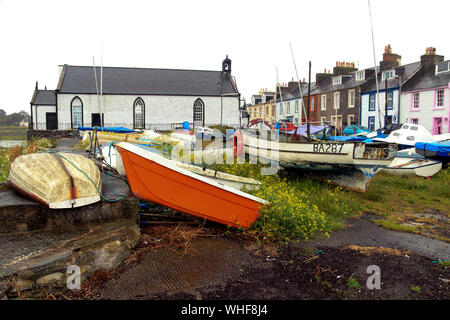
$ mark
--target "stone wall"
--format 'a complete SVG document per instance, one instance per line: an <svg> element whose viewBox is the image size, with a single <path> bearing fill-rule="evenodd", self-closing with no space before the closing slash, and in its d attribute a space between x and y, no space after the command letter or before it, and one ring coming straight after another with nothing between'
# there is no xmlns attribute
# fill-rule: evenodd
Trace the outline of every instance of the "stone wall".
<svg viewBox="0 0 450 320"><path fill-rule="evenodd" d="M139 200L130 194L126 198L116 202L101 201L91 205L73 209L53 210L24 197L11 189L0 193L0 299L44 299L69 290L68 282L72 274L68 266L76 266L80 271L81 282L87 279L97 270L111 270L117 268L132 252L134 247L138 244L140 235L139 218Z"/></svg>
<svg viewBox="0 0 450 320"><path fill-rule="evenodd" d="M43 138L47 138L49 139L53 138L74 137L78 136L78 134L77 130L28 130L27 133L27 139L28 141L35 140Z"/></svg>

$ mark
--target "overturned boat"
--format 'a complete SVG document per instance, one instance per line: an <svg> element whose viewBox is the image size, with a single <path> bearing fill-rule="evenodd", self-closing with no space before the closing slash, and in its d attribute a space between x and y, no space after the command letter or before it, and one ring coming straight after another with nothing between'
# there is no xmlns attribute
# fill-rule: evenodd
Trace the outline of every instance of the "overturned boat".
<svg viewBox="0 0 450 320"><path fill-rule="evenodd" d="M250 156L264 159L273 163L278 163L282 167L289 169L301 169L310 172L324 180L359 192L366 192L370 181L376 173L390 165L396 154L396 145L383 146L374 144L370 145L360 142L336 142L306 141L306 137L295 134L287 134L275 131L239 130L235 133L234 140L235 155L239 157L244 152Z"/></svg>
<svg viewBox="0 0 450 320"><path fill-rule="evenodd" d="M440 171L442 167L442 162L440 161L425 158L424 156L414 152L414 148L398 151L395 158L392 162L387 168L383 169L383 172L393 175L404 176L411 176L430 177L434 175Z"/></svg>
<svg viewBox="0 0 450 320"><path fill-rule="evenodd" d="M256 221L263 206L268 205L268 202L239 190L220 183L214 180L187 170L179 165L178 161L168 159L157 153L139 146L123 142L115 145L121 156L131 190L135 196L141 199L154 202L188 214L235 227L248 228Z"/></svg>
<svg viewBox="0 0 450 320"><path fill-rule="evenodd" d="M52 209L57 209L72 208L91 204L100 201L101 182L100 171L94 162L81 155L66 153L34 153L21 156L14 160L11 166L9 180L12 186L21 193L39 202L49 206Z"/></svg>

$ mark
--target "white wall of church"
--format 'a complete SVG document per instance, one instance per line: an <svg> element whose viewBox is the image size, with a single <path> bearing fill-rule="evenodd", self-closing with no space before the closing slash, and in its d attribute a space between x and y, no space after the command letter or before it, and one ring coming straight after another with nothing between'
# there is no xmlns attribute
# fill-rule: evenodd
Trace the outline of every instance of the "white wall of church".
<svg viewBox="0 0 450 320"><path fill-rule="evenodd" d="M56 108L55 106L51 106L41 105L37 106L33 105L32 107L33 117L33 129L38 130L45 130L46 128L46 113L49 112L54 113Z"/></svg>
<svg viewBox="0 0 450 320"><path fill-rule="evenodd" d="M121 126L133 128L133 106L136 99L140 97L145 102L145 123L147 128L170 129L170 124L175 123L181 123L185 121L193 122L193 106L196 99L201 98L205 106L205 125L209 126L213 125L220 124L222 115L222 124L234 127L239 126L239 102L238 97L221 97L181 96L109 95L102 95L102 102L105 126ZM75 97L79 97L83 104L83 126L91 126L91 113L99 113L99 104L97 95L92 95L58 94L57 97L59 127L69 128L71 124L71 102Z"/></svg>

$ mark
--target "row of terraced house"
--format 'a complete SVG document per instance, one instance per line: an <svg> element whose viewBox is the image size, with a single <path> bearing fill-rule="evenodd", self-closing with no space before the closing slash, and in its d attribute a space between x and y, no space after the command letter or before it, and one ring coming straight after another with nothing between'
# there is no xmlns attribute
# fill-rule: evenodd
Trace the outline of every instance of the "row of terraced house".
<svg viewBox="0 0 450 320"><path fill-rule="evenodd" d="M270 121L277 121L282 120L297 123L304 123L309 122L318 124L329 123L337 126L338 132L342 132L346 125L357 124L367 127L371 130L376 130L390 123L412 123L422 125L434 134L450 132L449 120L450 116L450 60L445 60L443 55L436 55L436 48L427 48L425 54L421 56L420 61L402 65L401 56L392 52L392 48L389 44L385 49L382 60L377 67L358 70L354 63L344 62L337 62L332 72L326 70L322 73L317 73L315 81L309 84L304 81L300 82L292 81L286 84L278 84L275 93L264 90L252 97L252 104L247 107L251 120L261 118Z"/></svg>

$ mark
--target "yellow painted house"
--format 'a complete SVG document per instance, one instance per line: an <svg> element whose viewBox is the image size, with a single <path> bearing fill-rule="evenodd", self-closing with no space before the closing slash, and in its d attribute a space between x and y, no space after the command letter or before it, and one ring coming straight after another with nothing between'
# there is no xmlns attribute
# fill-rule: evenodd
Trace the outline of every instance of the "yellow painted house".
<svg viewBox="0 0 450 320"><path fill-rule="evenodd" d="M252 104L247 106L248 111L250 116L249 120L251 121L255 119L261 119L266 120L270 122L274 120L275 116L275 93L266 89L261 89L258 95L252 95Z"/></svg>

